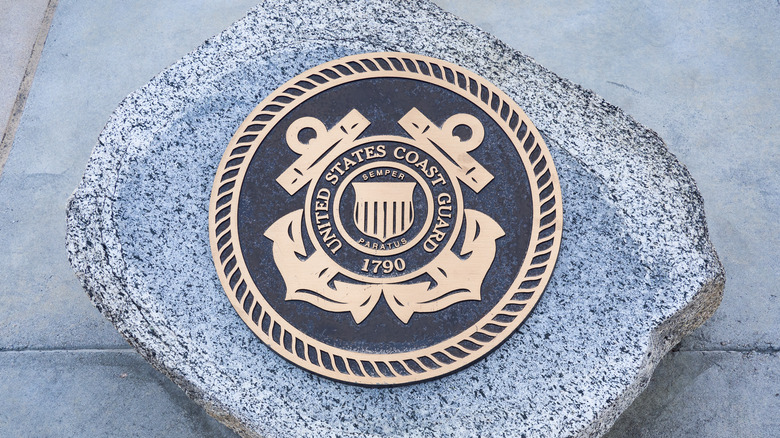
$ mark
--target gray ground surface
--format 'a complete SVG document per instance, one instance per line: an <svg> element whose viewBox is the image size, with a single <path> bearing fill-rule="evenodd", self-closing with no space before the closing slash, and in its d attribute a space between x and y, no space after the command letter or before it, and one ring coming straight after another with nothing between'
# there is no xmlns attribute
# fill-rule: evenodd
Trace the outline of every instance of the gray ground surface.
<svg viewBox="0 0 780 438"><path fill-rule="evenodd" d="M0 40L0 78L4 79L0 83L0 121L5 123L8 119L33 48L34 43L49 0L32 0L23 2L14 0L1 0L0 5L0 35L4 36Z"/></svg>
<svg viewBox="0 0 780 438"><path fill-rule="evenodd" d="M712 240L728 272L724 301L715 316L661 363L648 389L618 421L609 436L674 437L778 436L780 404L780 307L777 269L772 262L780 257L780 238L776 219L780 205L780 145L777 140L780 111L780 4L774 1L736 2L559 2L542 4L504 1L475 2L437 1L442 7L492 33L560 75L592 89L657 132L692 173L704 197ZM77 184L98 133L120 100L155 74L242 15L255 2L222 0L193 5L185 1L110 1L60 0L9 158L0 176L0 397L0 436L230 436L230 432L210 418L177 388L140 359L91 305L67 263L64 241L66 199ZM10 68L0 61L0 109L9 108L17 97L4 89L18 89L46 3L0 0L0 56L24 60ZM12 13L25 18L8 20Z"/></svg>
<svg viewBox="0 0 780 438"><path fill-rule="evenodd" d="M0 5L0 35L4 36L0 40L0 79L0 121L5 123L8 119L33 48L34 42L45 11L48 0L36 0L32 1L1 0ZM5 36L13 36L9 38Z"/></svg>
<svg viewBox="0 0 780 438"><path fill-rule="evenodd" d="M6 160L13 141L13 133L18 124L23 108L23 101L30 84L25 78L32 76L25 73L34 71L40 50L36 45L42 45L41 31L46 32L52 11L47 14L48 0L32 0L23 2L16 0L0 0L0 170Z"/></svg>

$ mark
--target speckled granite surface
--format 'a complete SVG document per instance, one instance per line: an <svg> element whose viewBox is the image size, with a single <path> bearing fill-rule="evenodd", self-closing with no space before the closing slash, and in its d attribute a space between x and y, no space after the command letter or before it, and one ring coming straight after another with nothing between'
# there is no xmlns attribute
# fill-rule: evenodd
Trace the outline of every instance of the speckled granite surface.
<svg viewBox="0 0 780 438"><path fill-rule="evenodd" d="M139 352L220 420L247 436L600 436L646 384L656 363L684 335L703 322L718 307L723 287L723 271L707 236L700 196L686 169L670 154L658 136L594 94L560 78L485 33L426 2L326 2L264 1L245 18L165 71L121 104L102 134L68 210L68 248L73 266L95 304ZM321 379L286 362L261 343L237 316L220 287L210 256L207 225L209 193L215 169L235 128L261 99L295 74L333 58L371 51L409 51L459 63L499 86L520 104L545 137L557 165L564 198L564 232L560 255L552 280L533 314L505 344L472 367L438 380L404 387L373 389L345 385Z"/></svg>

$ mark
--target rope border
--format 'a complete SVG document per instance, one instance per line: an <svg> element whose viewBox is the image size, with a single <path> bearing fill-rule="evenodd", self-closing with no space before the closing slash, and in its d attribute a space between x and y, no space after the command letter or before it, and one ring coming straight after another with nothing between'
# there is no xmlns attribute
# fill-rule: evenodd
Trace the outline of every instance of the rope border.
<svg viewBox="0 0 780 438"><path fill-rule="evenodd" d="M262 341L287 360L323 376L346 382L373 385L394 385L422 381L452 372L482 357L506 339L524 320L538 301L551 275L559 251L562 228L561 194L557 173L545 143L529 119L514 101L486 80L463 68L447 62L421 55L388 52L353 55L323 64L300 74L277 89L254 109L234 135L219 165L212 190L209 213L209 234L214 262L223 288L242 319ZM513 142L525 166L532 194L534 214L531 241L519 275L499 303L473 327L437 345L412 352L392 354L369 354L352 352L329 346L298 331L271 309L246 271L237 236L238 195L245 171L253 155L271 127L300 102L324 89L367 77L405 77L426 81L453 91L470 100L496 120Z"/></svg>

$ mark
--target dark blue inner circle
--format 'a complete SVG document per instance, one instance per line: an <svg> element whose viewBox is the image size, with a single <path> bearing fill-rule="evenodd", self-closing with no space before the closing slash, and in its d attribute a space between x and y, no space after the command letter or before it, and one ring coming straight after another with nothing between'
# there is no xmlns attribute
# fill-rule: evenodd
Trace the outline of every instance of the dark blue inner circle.
<svg viewBox="0 0 780 438"><path fill-rule="evenodd" d="M325 169L333 169L335 164L344 163L343 157L353 157L360 156L354 152L371 148L382 151L383 156L362 162L343 171L325 171L315 183L309 215L315 236L320 242L320 247L326 250L334 261L349 271L359 275L378 278L391 278L413 272L427 265L444 250L447 242L454 233L455 219L459 213L452 181L443 169L442 165L426 152L409 144L390 141L371 141L352 148L343 154ZM355 191L351 183L359 182L393 183L393 182L414 182L416 186L411 199L415 216L408 231L384 242L361 231L353 219L354 210L356 206ZM365 250L357 249L350 245L334 224L327 233L319 233L319 227L335 222L334 210L338 187L353 176L341 196L339 210L341 222L347 234L360 245L379 248L404 247L403 253L394 255L378 255ZM436 223L437 198L450 199L451 209L443 212L452 216L446 219L450 226L440 228L448 236L440 242L434 240L426 247L425 243ZM425 182L432 194L434 221L424 230L423 226L428 212L427 200L423 188L411 173L415 173ZM326 211L318 211L316 194L323 192L330 193ZM414 164L395 156L403 152L414 152L418 158ZM403 165L403 170L386 166L373 167L370 163L389 162ZM425 233L422 240L412 247L411 242L419 233ZM388 275L384 269L378 268L376 262L392 267ZM328 247L328 243L335 243L336 238L342 243L338 247L331 245L334 250ZM390 174L378 176L378 171L386 169L391 170ZM421 163L432 177L422 173ZM376 227L393 223L389 221L384 224L374 223ZM403 269L395 269L402 262ZM372 207L380 208L380 204ZM432 180L438 184L432 185Z"/></svg>
<svg viewBox="0 0 780 438"><path fill-rule="evenodd" d="M356 352L375 353L391 353L418 350L438 343L457 335L471 327L493 308L506 293L518 274L529 245L532 222L532 200L527 176L517 150L498 124L478 106L462 96L432 83L403 78L369 78L346 83L324 91L300 103L270 130L249 164L239 198L238 227L241 249L250 275L265 299L288 323L310 336L328 345ZM485 140L469 154L496 177L478 194L462 184L464 208L478 210L489 216L501 226L506 235L496 241L496 256L482 284L480 300L459 302L437 312L415 313L407 324L400 321L381 298L371 314L358 325L347 312L328 312L306 302L285 299L285 284L274 261L271 241L262 235L280 217L304 207L307 187L290 196L275 179L300 156L287 147L285 139L286 130L293 121L305 116L316 117L330 129L352 109L356 109L372 123L361 137L385 135L410 137L397 123L411 108L416 108L439 127L454 114L467 113L477 117L485 128ZM316 251L303 229L307 258ZM463 231L451 250L459 251L463 238Z"/></svg>

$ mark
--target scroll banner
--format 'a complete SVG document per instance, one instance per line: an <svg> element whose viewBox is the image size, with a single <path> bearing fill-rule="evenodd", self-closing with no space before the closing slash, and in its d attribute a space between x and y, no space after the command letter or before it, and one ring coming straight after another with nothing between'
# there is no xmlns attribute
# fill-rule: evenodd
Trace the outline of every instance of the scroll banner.
<svg viewBox="0 0 780 438"><path fill-rule="evenodd" d="M434 259L420 275L428 274L435 283L427 281L398 283L350 283L333 279L339 274L347 275L322 251L316 251L303 260L298 256L307 257L302 232L303 208L283 216L267 229L264 235L273 241L273 257L286 285L286 300L304 301L329 312L350 312L356 323L360 323L372 312L382 294L395 315L404 323L408 323L414 312L436 312L458 302L481 299L481 284L494 260L496 252L496 240L505 235L500 225L487 215L475 210L465 209L465 237L459 256L451 251L445 251Z"/></svg>

